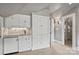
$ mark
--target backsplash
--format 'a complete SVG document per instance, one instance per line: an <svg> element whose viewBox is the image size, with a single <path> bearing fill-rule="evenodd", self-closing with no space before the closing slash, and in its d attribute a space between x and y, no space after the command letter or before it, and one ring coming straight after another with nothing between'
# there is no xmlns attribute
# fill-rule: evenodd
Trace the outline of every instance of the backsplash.
<svg viewBox="0 0 79 59"><path fill-rule="evenodd" d="M31 35L31 28L4 28L3 30L4 34L3 32L4 37L6 35Z"/></svg>

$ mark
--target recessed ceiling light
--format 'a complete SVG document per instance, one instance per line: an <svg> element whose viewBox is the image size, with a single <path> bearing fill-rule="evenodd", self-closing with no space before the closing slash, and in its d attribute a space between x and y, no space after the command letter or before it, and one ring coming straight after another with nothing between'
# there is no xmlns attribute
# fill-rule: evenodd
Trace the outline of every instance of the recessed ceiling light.
<svg viewBox="0 0 79 59"><path fill-rule="evenodd" d="M69 3L70 6L72 3Z"/></svg>

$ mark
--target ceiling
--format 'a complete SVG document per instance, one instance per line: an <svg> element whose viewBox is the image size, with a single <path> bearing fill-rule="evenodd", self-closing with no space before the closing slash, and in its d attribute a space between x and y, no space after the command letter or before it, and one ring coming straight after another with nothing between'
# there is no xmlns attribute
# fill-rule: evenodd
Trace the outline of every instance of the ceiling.
<svg viewBox="0 0 79 59"><path fill-rule="evenodd" d="M15 14L22 14L29 15L33 13L45 15L48 15L54 13L60 9L60 10L63 9L65 8L63 7L68 7L70 5L67 3L0 3L0 16L7 17L5 16L9 16Z"/></svg>

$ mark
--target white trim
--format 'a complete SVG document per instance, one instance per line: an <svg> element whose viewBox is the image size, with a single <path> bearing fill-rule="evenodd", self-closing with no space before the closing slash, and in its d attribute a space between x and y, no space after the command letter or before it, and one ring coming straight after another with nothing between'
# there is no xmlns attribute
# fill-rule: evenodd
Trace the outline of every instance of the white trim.
<svg viewBox="0 0 79 59"><path fill-rule="evenodd" d="M73 14L70 14L66 16L63 17L63 22L64 20L64 19L68 17L72 17L73 18L72 21L72 27L73 25L72 30L72 49L76 49L76 28L74 27L76 27L75 23L76 25L75 17L75 13L71 13ZM65 45L64 40L64 35L63 33L63 37L62 40L63 38L63 42ZM63 25L64 25L64 24L63 23Z"/></svg>
<svg viewBox="0 0 79 59"><path fill-rule="evenodd" d="M76 50L79 51L79 47L78 46Z"/></svg>
<svg viewBox="0 0 79 59"><path fill-rule="evenodd" d="M54 42L56 42L63 45L62 41L59 41L54 39L53 43Z"/></svg>

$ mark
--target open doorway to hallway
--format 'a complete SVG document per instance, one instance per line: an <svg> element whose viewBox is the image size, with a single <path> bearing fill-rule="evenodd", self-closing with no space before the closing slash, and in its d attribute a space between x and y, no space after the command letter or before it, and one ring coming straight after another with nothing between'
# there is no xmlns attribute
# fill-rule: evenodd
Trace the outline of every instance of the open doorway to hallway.
<svg viewBox="0 0 79 59"><path fill-rule="evenodd" d="M72 18L68 18L70 17L66 18L64 25L65 25L64 32L64 37L65 35L64 39L64 42L66 46L71 47L72 47Z"/></svg>
<svg viewBox="0 0 79 59"><path fill-rule="evenodd" d="M75 22L76 24L75 17L75 13L73 13L65 16L64 16L62 20L63 20L63 25L62 23L63 27L63 32L62 30L63 34L62 39L63 40L63 44L67 46L72 48L73 49L77 49L76 44L77 44L76 41L76 31L75 33L76 29L75 26L76 28Z"/></svg>
<svg viewBox="0 0 79 59"><path fill-rule="evenodd" d="M65 15L65 16L63 16L62 18L60 18L60 20L57 21L57 22L54 22L54 39L53 39L53 42L56 42L68 47L67 46L73 49L77 49L76 45L77 43L76 43L76 32L75 31L76 31L76 28L75 27L76 25L75 24L76 21L75 21L75 13L72 13L73 14ZM57 20L54 18L54 20L51 21ZM52 34L51 37L53 37ZM52 26L52 25L51 25ZM52 32L52 31L51 31ZM52 39L52 38L51 39Z"/></svg>

